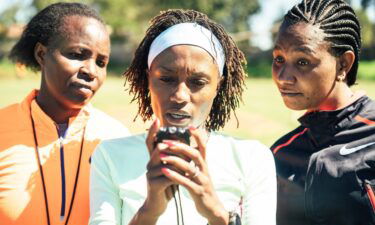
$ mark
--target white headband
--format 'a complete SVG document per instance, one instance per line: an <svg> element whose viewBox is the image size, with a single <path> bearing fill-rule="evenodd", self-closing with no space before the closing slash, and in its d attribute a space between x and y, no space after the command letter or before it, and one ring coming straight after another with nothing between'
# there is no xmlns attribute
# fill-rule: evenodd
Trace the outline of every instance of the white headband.
<svg viewBox="0 0 375 225"><path fill-rule="evenodd" d="M172 26L162 32L159 36L155 38L150 47L148 58L148 68L150 68L153 61L161 52L168 48L172 46L184 44L197 46L207 51L215 60L218 66L220 75L222 76L225 62L225 55L222 46L219 41L211 31L200 25L196 23L181 23Z"/></svg>

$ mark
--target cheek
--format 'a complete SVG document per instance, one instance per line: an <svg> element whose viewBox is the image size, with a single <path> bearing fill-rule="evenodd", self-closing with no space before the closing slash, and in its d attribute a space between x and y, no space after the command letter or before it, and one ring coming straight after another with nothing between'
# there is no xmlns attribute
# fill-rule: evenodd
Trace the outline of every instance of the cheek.
<svg viewBox="0 0 375 225"><path fill-rule="evenodd" d="M161 112L161 107L166 104L163 103L166 95L167 95L166 91L160 91L158 88L151 85L149 85L149 92L151 100L151 106L155 115L158 117L160 116Z"/></svg>
<svg viewBox="0 0 375 225"><path fill-rule="evenodd" d="M212 108L212 106L214 99L216 96L216 89L207 93L201 93L196 95L192 98L196 108L196 113L195 117L197 121L196 123L202 123L208 116Z"/></svg>

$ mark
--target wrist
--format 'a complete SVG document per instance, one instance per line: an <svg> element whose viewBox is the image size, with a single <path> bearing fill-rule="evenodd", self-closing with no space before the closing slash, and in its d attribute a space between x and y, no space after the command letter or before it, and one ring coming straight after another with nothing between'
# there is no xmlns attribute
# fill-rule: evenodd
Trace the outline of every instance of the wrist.
<svg viewBox="0 0 375 225"><path fill-rule="evenodd" d="M151 210L145 206L145 204L142 206L141 206L130 222L129 225L141 225L146 224L151 225L155 225L158 219L158 216L152 214L152 210Z"/></svg>
<svg viewBox="0 0 375 225"><path fill-rule="evenodd" d="M228 225L229 223L229 212L223 209L214 214L214 216L208 220L208 224L211 225Z"/></svg>

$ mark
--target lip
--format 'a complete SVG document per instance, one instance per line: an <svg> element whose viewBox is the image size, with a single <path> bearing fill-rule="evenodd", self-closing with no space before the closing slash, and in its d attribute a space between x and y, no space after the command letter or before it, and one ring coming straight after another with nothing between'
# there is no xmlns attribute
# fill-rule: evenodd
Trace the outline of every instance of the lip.
<svg viewBox="0 0 375 225"><path fill-rule="evenodd" d="M302 95L302 93L292 90L288 89L279 89L280 92L282 96L293 97Z"/></svg>
<svg viewBox="0 0 375 225"><path fill-rule="evenodd" d="M192 120L192 116L188 113L184 111L169 111L165 113L165 119L168 124L166 124L164 125L171 126L176 126L181 127L188 126L191 120Z"/></svg>
<svg viewBox="0 0 375 225"><path fill-rule="evenodd" d="M81 94L88 96L92 95L94 91L93 91L91 86L80 82L74 82L70 84L70 87L75 91Z"/></svg>

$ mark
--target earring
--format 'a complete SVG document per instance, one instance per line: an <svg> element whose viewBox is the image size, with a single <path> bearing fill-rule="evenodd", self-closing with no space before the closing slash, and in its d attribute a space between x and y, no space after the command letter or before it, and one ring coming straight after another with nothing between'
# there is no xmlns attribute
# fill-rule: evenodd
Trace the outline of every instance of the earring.
<svg viewBox="0 0 375 225"><path fill-rule="evenodd" d="M344 76L337 76L337 79L335 79L339 82L345 81L344 80Z"/></svg>

